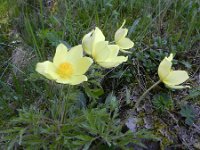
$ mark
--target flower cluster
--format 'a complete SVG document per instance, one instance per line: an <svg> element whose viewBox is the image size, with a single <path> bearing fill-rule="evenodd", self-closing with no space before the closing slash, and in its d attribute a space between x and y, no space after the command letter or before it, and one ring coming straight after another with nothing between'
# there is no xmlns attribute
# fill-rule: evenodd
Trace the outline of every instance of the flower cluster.
<svg viewBox="0 0 200 150"><path fill-rule="evenodd" d="M87 81L87 77L84 75L91 65L94 61L101 66L105 68L110 68L118 66L122 63L127 61L128 56L118 56L119 50L129 49L133 47L134 43L130 39L126 37L128 30L123 28L125 21L122 26L116 31L115 36L115 44L110 44L109 41L105 41L105 37L100 29L97 27L83 37L81 45L75 46L68 50L68 49L64 44L60 44L57 46L55 55L52 62L48 61L37 63L36 67L36 71L51 80L55 80L58 83L66 84L75 85L82 83L83 81ZM87 54L93 57L93 59L87 57L83 57L83 50Z"/></svg>
<svg viewBox="0 0 200 150"><path fill-rule="evenodd" d="M105 37L101 30L97 27L83 37L81 45L74 46L70 50L63 44L59 44L56 49L56 52L52 62L48 61L40 62L42 63L37 63L36 67L36 71L38 72L50 80L54 80L58 83L66 84L75 85L82 83L83 81L87 81L87 77L84 75L92 64L93 60L102 67L106 68L110 68L115 67L128 60L128 56L118 56L119 52L127 52L126 50L131 48L135 45L130 39L126 37L128 32L128 28L124 28L125 20L122 25L115 33L114 40L115 44L111 44L110 42L105 40ZM158 68L158 74L160 79L167 87L177 89L186 88L190 86L184 86L178 85L184 82L189 78L188 73L185 71L179 70L175 71L171 69L172 65L173 54L170 54L170 56L163 59ZM85 53L93 58L83 56L83 50Z"/></svg>
<svg viewBox="0 0 200 150"><path fill-rule="evenodd" d="M89 33L84 36L82 42L83 47L85 51L87 54L92 56L97 63L101 66L105 68L110 68L115 67L122 63L127 61L128 57L122 56L118 56L118 55L120 47L116 41L116 45L109 44L109 42L107 41L105 41L105 37L102 32L97 26L96 28ZM116 34L118 32L117 30ZM130 42L134 43L132 41ZM133 48L133 43L132 45ZM125 35L121 35L123 36ZM122 38L124 37L120 37Z"/></svg>

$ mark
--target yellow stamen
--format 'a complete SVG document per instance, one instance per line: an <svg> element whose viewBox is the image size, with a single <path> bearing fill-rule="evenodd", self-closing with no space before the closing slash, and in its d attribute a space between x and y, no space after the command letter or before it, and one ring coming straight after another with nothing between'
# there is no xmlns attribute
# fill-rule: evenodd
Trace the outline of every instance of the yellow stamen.
<svg viewBox="0 0 200 150"><path fill-rule="evenodd" d="M57 67L57 71L56 71L58 75L62 78L67 79L65 78L70 78L73 73L73 69L71 64L67 62L60 64L58 68Z"/></svg>

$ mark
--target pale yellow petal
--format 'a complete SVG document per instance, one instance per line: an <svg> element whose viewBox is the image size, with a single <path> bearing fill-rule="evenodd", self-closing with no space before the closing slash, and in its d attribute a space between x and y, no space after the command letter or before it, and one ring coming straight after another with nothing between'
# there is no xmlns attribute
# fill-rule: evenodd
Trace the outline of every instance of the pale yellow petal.
<svg viewBox="0 0 200 150"><path fill-rule="evenodd" d="M128 55L127 57L121 56L117 56L117 57L110 59L108 59L104 61L98 62L99 65L105 68L109 68L116 67L122 63L127 61L128 59Z"/></svg>
<svg viewBox="0 0 200 150"><path fill-rule="evenodd" d="M58 83L64 84L75 85L79 84L85 81L87 81L87 77L84 75L80 75L76 76L72 76L70 79L63 79L61 78L56 81Z"/></svg>
<svg viewBox="0 0 200 150"><path fill-rule="evenodd" d="M88 80L86 76L85 75L82 75L78 76L73 76L71 80L70 81L71 86L72 85L76 85Z"/></svg>
<svg viewBox="0 0 200 150"><path fill-rule="evenodd" d="M77 75L81 75L85 73L89 68L93 62L94 61L90 58L88 57L84 57L82 58L76 61L78 62L74 63L74 74Z"/></svg>
<svg viewBox="0 0 200 150"><path fill-rule="evenodd" d="M163 81L169 74L171 72L172 62L167 59L167 57L165 57L161 62L158 68L158 73L160 80L162 80Z"/></svg>
<svg viewBox="0 0 200 150"><path fill-rule="evenodd" d="M60 78L60 77L56 79L57 84L58 83L65 84L69 84L70 82L70 80L66 78Z"/></svg>
<svg viewBox="0 0 200 150"><path fill-rule="evenodd" d="M124 28L120 28L116 31L115 36L114 38L116 42L120 41L121 39L125 38L128 32L128 29Z"/></svg>
<svg viewBox="0 0 200 150"><path fill-rule="evenodd" d="M82 42L83 48L87 54L91 55L93 50L94 50L94 48L96 44L97 43L101 41L105 41L105 37L102 32L97 26L94 31L93 29L90 33L89 33L84 36Z"/></svg>
<svg viewBox="0 0 200 150"><path fill-rule="evenodd" d="M51 80L55 80L58 76L56 73L56 68L53 63L49 61L44 61L46 62L37 63L36 67L36 71L41 74L47 78Z"/></svg>
<svg viewBox="0 0 200 150"><path fill-rule="evenodd" d="M115 43L121 48L119 49L129 49L133 47L134 45L134 43L128 38L124 38L119 41Z"/></svg>
<svg viewBox="0 0 200 150"><path fill-rule="evenodd" d="M101 41L105 41L105 37L102 32L98 27L96 27L94 32L95 40L95 44Z"/></svg>
<svg viewBox="0 0 200 150"><path fill-rule="evenodd" d="M110 53L109 58L112 58L117 56L119 52L119 46L115 45L108 45L109 50L110 48Z"/></svg>
<svg viewBox="0 0 200 150"><path fill-rule="evenodd" d="M120 49L120 51L127 54L131 54L133 52L126 50Z"/></svg>
<svg viewBox="0 0 200 150"><path fill-rule="evenodd" d="M62 43L57 46L55 55L53 59L53 63L57 66L58 66L65 61L66 61L66 59L68 51L67 47L63 44Z"/></svg>
<svg viewBox="0 0 200 150"><path fill-rule="evenodd" d="M104 60L108 58L111 52L111 51L108 46L108 42L106 41L100 41L102 42L98 42L95 46L95 48L92 53L93 58L98 62L99 61L100 61Z"/></svg>
<svg viewBox="0 0 200 150"><path fill-rule="evenodd" d="M89 55L93 54L92 53L93 47L94 36L92 36L92 35L94 31L94 30L90 32L83 37L82 41L82 45L85 52Z"/></svg>
<svg viewBox="0 0 200 150"><path fill-rule="evenodd" d="M189 77L187 72L185 71L178 70L176 71L171 71L167 77L163 80L164 83L168 85L178 85L186 81Z"/></svg>
<svg viewBox="0 0 200 150"><path fill-rule="evenodd" d="M124 20L121 26L115 33L115 42L117 42L123 38L125 38L126 34L127 36L128 30L127 28L123 28L124 24L125 26L126 20Z"/></svg>
<svg viewBox="0 0 200 150"><path fill-rule="evenodd" d="M78 62L76 61L83 57L83 50L82 45L78 45L73 47L69 50L66 60L67 61L69 61L67 62L74 64L72 63Z"/></svg>
<svg viewBox="0 0 200 150"><path fill-rule="evenodd" d="M171 52L169 57L167 57L165 58L169 61L172 61L173 59L173 54Z"/></svg>
<svg viewBox="0 0 200 150"><path fill-rule="evenodd" d="M177 89L190 88L190 86L185 86L177 85L179 86L171 85L165 85L168 87L173 89Z"/></svg>

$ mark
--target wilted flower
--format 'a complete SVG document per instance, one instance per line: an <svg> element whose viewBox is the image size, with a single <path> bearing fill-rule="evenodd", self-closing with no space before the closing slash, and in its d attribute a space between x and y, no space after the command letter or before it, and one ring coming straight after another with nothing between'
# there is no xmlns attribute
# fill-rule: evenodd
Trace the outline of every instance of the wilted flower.
<svg viewBox="0 0 200 150"><path fill-rule="evenodd" d="M123 28L124 24L125 26L125 21L124 21L121 27L116 31L115 35L114 39L115 37L115 42L120 48L120 50L124 50L132 48L134 45L134 44L130 39L126 37L128 32L128 29L127 28Z"/></svg>
<svg viewBox="0 0 200 150"><path fill-rule="evenodd" d="M186 81L189 77L187 72L186 71L178 70L175 71L171 69L172 66L173 54L169 54L171 55L169 57L165 57L160 64L158 70L158 74L160 78L161 81L168 87L176 89L186 88L190 86L184 86L178 85Z"/></svg>
<svg viewBox="0 0 200 150"><path fill-rule="evenodd" d="M36 71L38 72L47 78L51 80L54 80L58 83L66 84L75 85L79 84L84 81L87 81L87 77L84 75L83 75L88 69L93 62L91 58L87 57L83 57L83 50L81 45L76 46L71 48L72 49L68 51L67 47L63 44L59 44L56 49L56 52L52 62L48 61L40 62L42 63L37 63L36 67Z"/></svg>
<svg viewBox="0 0 200 150"><path fill-rule="evenodd" d="M83 48L87 54L92 55L92 56L97 63L101 66L105 68L110 68L115 67L124 62L127 61L128 57L121 56L117 56L119 52L119 47L116 45L109 45L108 41L105 41L105 38L101 30L97 27L96 28L87 34L83 37L82 44Z"/></svg>

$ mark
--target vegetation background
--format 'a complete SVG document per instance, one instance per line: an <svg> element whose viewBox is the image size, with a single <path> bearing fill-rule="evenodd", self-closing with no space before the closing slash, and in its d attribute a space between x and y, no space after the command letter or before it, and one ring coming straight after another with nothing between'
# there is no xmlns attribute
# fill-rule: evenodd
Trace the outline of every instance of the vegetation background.
<svg viewBox="0 0 200 150"><path fill-rule="evenodd" d="M78 0L0 0L0 149L134 149L200 149L200 47L200 0L194 0ZM63 86L47 80L34 71L37 62L52 58L58 43L63 42L69 47L80 44L83 36L96 26L102 29L107 39L112 41L115 32L120 26L125 18L126 26L129 30L128 36L136 44L130 51L128 62L116 68L105 70L94 65L87 74L90 81L74 87ZM190 78L187 83L193 88L181 90L169 90L161 83L148 95L137 110L132 109L139 96L158 79L157 68L161 60L171 52L175 54L174 67L189 71Z"/></svg>

